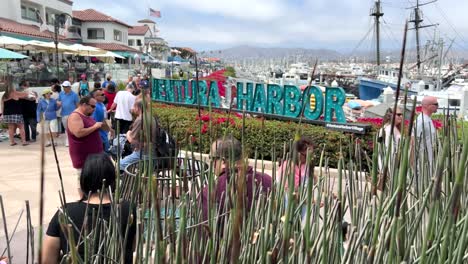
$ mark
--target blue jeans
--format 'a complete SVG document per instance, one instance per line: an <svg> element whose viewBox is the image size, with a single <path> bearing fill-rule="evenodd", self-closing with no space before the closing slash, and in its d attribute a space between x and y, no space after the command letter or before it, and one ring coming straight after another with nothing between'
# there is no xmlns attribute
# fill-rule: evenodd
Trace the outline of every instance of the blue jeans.
<svg viewBox="0 0 468 264"><path fill-rule="evenodd" d="M122 171L124 171L127 166L140 160L140 153L141 155L141 160L143 160L147 159L147 155L141 153L140 150L136 150L131 153L131 154L126 156L122 159L120 161L120 165L119 169Z"/></svg>

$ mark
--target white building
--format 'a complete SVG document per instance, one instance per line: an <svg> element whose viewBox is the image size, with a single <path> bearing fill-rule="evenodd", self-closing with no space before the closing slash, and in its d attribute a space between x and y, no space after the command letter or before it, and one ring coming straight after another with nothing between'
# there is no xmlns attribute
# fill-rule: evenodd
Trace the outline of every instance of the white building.
<svg viewBox="0 0 468 264"><path fill-rule="evenodd" d="M65 17L71 17L72 13L72 6L73 2L69 0L1 0L0 15L0 33L6 35L27 39L31 39L52 40L54 28L55 15L60 14L66 14ZM46 24L49 31L40 31L41 21ZM63 40L63 35L59 37Z"/></svg>
<svg viewBox="0 0 468 264"><path fill-rule="evenodd" d="M80 33L82 42L85 44L112 51L133 52L138 52L135 49L128 47L128 33L131 26L121 21L93 9L85 9L87 10L73 11L73 16L77 23L74 24L76 31Z"/></svg>
<svg viewBox="0 0 468 264"><path fill-rule="evenodd" d="M168 46L166 41L158 36L159 31L155 22L149 19L144 19L139 21L138 20L138 24L129 29L128 46L136 49L144 53L150 54L154 57L161 60L166 60L169 50L170 50Z"/></svg>

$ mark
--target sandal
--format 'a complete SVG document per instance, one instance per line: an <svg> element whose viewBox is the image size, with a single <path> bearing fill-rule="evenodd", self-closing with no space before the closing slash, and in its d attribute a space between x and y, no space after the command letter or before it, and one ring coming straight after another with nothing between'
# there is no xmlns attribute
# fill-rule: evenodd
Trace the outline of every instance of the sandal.
<svg viewBox="0 0 468 264"><path fill-rule="evenodd" d="M10 143L10 146L14 146L18 144L16 143Z"/></svg>
<svg viewBox="0 0 468 264"><path fill-rule="evenodd" d="M22 143L22 146L28 146L30 144L28 143Z"/></svg>

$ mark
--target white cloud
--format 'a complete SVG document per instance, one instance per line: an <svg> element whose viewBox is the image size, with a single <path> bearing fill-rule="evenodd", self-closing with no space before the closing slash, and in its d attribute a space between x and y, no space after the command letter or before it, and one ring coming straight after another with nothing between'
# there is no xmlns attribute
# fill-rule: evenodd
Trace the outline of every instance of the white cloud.
<svg viewBox="0 0 468 264"><path fill-rule="evenodd" d="M131 24L147 16L147 6L161 10L162 18L157 20L162 36L172 45L189 45L194 44L201 48L205 44L211 47L218 45L226 47L241 44L333 48L353 49L365 35L372 26L372 18L368 15L374 1L350 0L196 0L147 0L136 3L126 0L75 0L74 9L93 8ZM440 23L441 37L456 37L457 44L462 44L468 49L468 27L464 13L459 10L468 10L468 0L439 0L436 5L432 4L423 7L425 18L424 23ZM398 0L382 3L384 15L381 32L384 46L393 49L400 48L404 21L409 18L410 11L404 8L412 5L406 0ZM372 32L361 46L372 48ZM425 29L424 38L434 35ZM446 18L451 22L453 26L448 25ZM453 31L452 26L457 30L458 34ZM410 32L410 38L414 33Z"/></svg>
<svg viewBox="0 0 468 264"><path fill-rule="evenodd" d="M160 5L162 7L177 8L181 10L187 10L194 11L201 14L207 14L224 16L227 18L233 18L241 20L254 21L270 21L281 17L287 15L291 8L286 0L199 0L195 1L179 0L161 0L154 4Z"/></svg>
<svg viewBox="0 0 468 264"><path fill-rule="evenodd" d="M169 26L164 28L163 37L173 42L189 43L190 42L199 44L203 43L224 45L228 44L232 45L247 44L258 45L279 44L284 40L282 37L256 31L252 31L226 30L222 27L208 27L210 26L193 27L189 28L176 26L176 27Z"/></svg>

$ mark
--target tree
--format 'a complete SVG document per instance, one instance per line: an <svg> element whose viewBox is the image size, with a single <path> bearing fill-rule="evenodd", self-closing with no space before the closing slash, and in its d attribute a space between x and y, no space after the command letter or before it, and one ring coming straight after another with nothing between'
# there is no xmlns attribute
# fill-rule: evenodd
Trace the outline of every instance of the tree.
<svg viewBox="0 0 468 264"><path fill-rule="evenodd" d="M235 78L236 76L236 72L234 68L235 67L230 66L228 66L225 68L226 70L224 74L227 77L231 77Z"/></svg>

